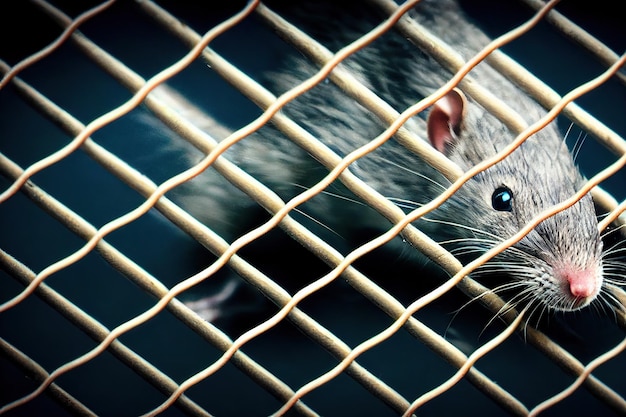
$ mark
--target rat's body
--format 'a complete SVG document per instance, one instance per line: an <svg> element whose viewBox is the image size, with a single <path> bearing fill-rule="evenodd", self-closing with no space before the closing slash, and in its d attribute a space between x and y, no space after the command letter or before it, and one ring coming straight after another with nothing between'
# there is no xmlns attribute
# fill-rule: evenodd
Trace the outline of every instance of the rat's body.
<svg viewBox="0 0 626 417"><path fill-rule="evenodd" d="M552 124L530 138L507 159L470 180L441 207L415 224L438 241L457 241L454 245L460 252L480 253L514 234L540 212L572 196L582 185L583 181L556 126ZM541 223L525 238L485 267L512 277L512 284L501 287L515 290L512 303L559 310L574 310L586 306L599 295L602 285L602 243L591 197L587 195L573 207ZM387 34L342 64L363 83L400 112L443 84L452 75L396 32ZM413 134L426 140L465 170L494 155L516 137L503 124L464 94L453 91L432 107L429 118L422 114L405 125ZM386 126L329 82L321 84L284 108L286 114L342 157L377 136ZM391 139L381 148L350 166L352 172L388 198L410 208L427 203L450 184L443 176ZM286 196L302 191L292 184L304 184L307 175L306 154L290 143L275 129L268 127L235 145L225 155L251 174ZM486 36L468 23L454 4L440 1L423 4L414 17L430 30L468 58L489 42ZM244 207L244 203L234 203L226 193L219 191L222 183L209 177L186 188L179 201L210 225L230 212L232 222L234 207ZM484 63L470 75L532 123L546 112ZM365 16L356 16L350 29L341 22L331 31L334 20L330 19L324 27L304 27L305 31L318 38L332 50L337 50L373 26L365 23ZM312 75L318 69L300 56L287 61L285 69L267 75L268 82L277 95ZM305 210L324 224L334 224L329 212L340 212L334 207L352 204L327 197ZM296 12L296 23L305 25L324 13L322 4L315 3L310 11ZM351 227L360 228L359 219L350 219Z"/></svg>

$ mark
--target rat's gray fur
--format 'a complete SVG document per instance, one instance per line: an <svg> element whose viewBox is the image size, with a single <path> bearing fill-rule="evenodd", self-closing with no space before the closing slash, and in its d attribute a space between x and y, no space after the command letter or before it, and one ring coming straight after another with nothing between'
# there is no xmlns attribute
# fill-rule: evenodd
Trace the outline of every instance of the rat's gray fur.
<svg viewBox="0 0 626 417"><path fill-rule="evenodd" d="M442 206L416 225L440 241L456 240L457 251L483 251L511 236L540 212L572 196L584 182L554 122L533 136L502 162L476 176ZM599 288L602 277L602 243L591 197L587 195L573 207L542 222L530 234L484 269L502 271L512 276L513 283L504 285L501 289L516 288L515 302L560 310L573 310L587 305L595 296L587 300L577 300L568 293L567 285L554 271L560 268L595 271ZM446 82L452 75L397 33L393 32L385 35L343 63L358 79L398 110L402 111ZM377 136L386 126L332 84L324 82L286 106L283 111L321 141L342 156ZM413 154L391 140L380 148L350 166L352 172L390 199L413 208L429 201L450 184L444 177ZM307 175L306 154L269 126L234 146L226 155L253 175L285 195L294 194L293 183L300 184ZM468 96L468 105L458 136L445 154L465 171L503 148L516 136ZM490 40L469 22L454 1L421 2L413 17L468 59ZM346 29L345 21L329 19L326 26L317 28L314 16L324 16L327 11L322 1L295 7L296 20L314 37L318 37L332 50L336 50L374 26L362 16L349 20L352 26ZM470 75L532 123L546 113L543 109L483 62ZM266 81L277 95L312 75L318 69L301 56L294 56L286 62L283 69L266 75ZM182 196L183 200L197 205L192 212L214 219L233 207L232 198L224 194L218 199L225 209L201 213L204 204L199 196L222 189L216 179L193 188L193 195ZM351 204L326 198L320 204L307 206L307 212L327 224L335 225L327 213L339 213L338 205ZM513 192L512 211L495 211L491 201L494 190L504 185ZM426 115L418 115L405 126L426 141ZM359 227L359 223L350 221L352 227ZM361 2L352 7L364 7Z"/></svg>

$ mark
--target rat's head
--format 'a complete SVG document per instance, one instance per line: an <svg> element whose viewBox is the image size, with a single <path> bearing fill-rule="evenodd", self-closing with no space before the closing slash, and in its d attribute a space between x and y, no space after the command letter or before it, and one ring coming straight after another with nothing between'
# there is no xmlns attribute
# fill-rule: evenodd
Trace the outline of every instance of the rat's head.
<svg viewBox="0 0 626 417"><path fill-rule="evenodd" d="M458 230L460 251L474 250L483 251L512 236L539 214L574 195L583 181L560 135L554 126L548 126L527 140L507 158L468 181L444 206L439 216L452 216L444 221L459 224ZM539 308L570 311L584 307L596 298L602 286L602 242L600 238L594 206L590 196L586 195L573 206L541 222L523 239L477 271L502 273L511 277L513 281L499 288L513 290L512 303L531 304ZM454 90L437 102L431 111L428 122L428 132L432 145L464 169L468 169L501 150L511 141L512 135L505 126L477 105L466 99L460 91Z"/></svg>

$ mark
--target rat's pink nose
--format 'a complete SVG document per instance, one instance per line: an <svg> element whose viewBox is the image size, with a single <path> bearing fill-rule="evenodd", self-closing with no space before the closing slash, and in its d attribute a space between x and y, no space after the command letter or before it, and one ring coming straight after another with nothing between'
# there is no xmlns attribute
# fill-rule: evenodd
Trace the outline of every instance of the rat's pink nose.
<svg viewBox="0 0 626 417"><path fill-rule="evenodd" d="M587 298L595 296L597 289L596 279L594 271L586 270L568 271L564 273L564 275L568 282L571 295L577 298Z"/></svg>

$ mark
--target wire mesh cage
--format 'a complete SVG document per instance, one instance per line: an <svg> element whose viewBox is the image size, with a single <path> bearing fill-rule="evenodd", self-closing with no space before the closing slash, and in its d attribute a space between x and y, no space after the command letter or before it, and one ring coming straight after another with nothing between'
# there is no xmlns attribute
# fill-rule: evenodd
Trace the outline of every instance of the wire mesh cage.
<svg viewBox="0 0 626 417"><path fill-rule="evenodd" d="M175 1L85 2L35 0L16 3L1 15L4 44L0 45L0 182L0 353L0 415L466 415L621 415L626 414L624 367L624 207L626 171L624 59L626 39L619 11L577 2L427 2L230 2L214 5ZM502 278L520 265L492 258L552 223L562 251L594 251L593 233L600 233L605 250L597 260L603 288L590 288L580 275L565 278L574 297L565 305ZM488 234L476 223L480 207L455 205L455 193L526 150L510 177L527 185L530 215L509 235ZM508 139L489 143L490 156L463 167L476 148L454 154L455 142L472 116L469 107L482 110L476 123L498 123ZM582 175L566 194L557 178L543 182L547 173L564 171L553 147L537 154L523 147L556 127ZM518 213L516 193L499 183L489 190L489 210ZM591 227L575 215L590 192L595 204ZM473 240L446 231L459 225L472 232ZM526 115L519 105L528 95L537 102ZM550 203L535 203L541 193L550 196Z"/></svg>

